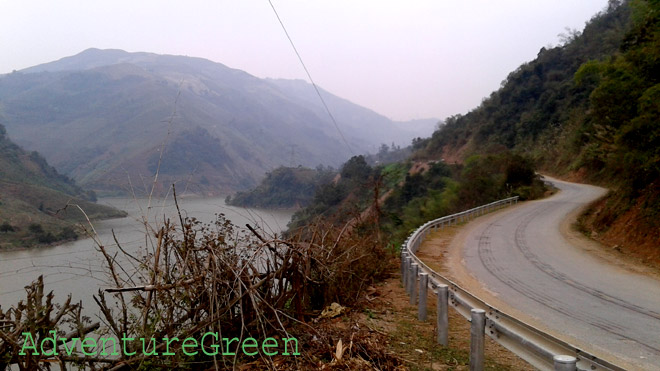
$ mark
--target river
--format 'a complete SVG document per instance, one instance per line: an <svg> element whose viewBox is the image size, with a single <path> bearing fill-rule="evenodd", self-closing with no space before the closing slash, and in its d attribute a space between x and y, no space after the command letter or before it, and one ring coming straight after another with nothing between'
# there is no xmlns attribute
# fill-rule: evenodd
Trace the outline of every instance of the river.
<svg viewBox="0 0 660 371"><path fill-rule="evenodd" d="M73 302L82 301L86 313L95 313L97 309L92 297L101 287L109 287L103 257L91 237L56 246L0 252L0 307L5 310L27 296L23 287L35 280L40 275L44 276L45 290L54 292L56 302L65 302L67 294L72 294ZM99 203L109 205L128 212L129 216L124 218L93 222L93 226L99 237L100 242L112 253L118 250L112 236L113 230L123 249L134 252L145 245L145 229L142 222L145 218L152 225L162 225L165 216L178 221L174 203L172 199L152 201L150 205L146 199L112 198L99 199ZM227 206L223 198L179 197L179 205L183 215L193 217L203 222L213 222L217 213L222 213L236 225L241 227L248 223L262 227L266 232L278 233L285 229L293 213L291 210L277 210L249 209Z"/></svg>

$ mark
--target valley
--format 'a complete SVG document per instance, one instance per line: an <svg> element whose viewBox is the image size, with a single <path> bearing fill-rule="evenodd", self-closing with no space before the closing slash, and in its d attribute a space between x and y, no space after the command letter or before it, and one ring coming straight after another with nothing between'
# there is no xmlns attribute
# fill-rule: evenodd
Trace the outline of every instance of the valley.
<svg viewBox="0 0 660 371"><path fill-rule="evenodd" d="M0 76L0 117L10 137L25 149L38 151L57 169L83 186L104 194L148 194L152 185L150 181L158 169L157 191L164 195L172 184L177 184L182 191L208 195L224 194L253 187L265 173L281 165L314 167L321 165L337 167L352 155L375 151L382 143L408 145L413 138L429 135L438 120L433 119L401 124L322 90L337 123L332 122L311 85L301 80L259 79L242 71L200 58L109 50L90 49L70 57Z"/></svg>

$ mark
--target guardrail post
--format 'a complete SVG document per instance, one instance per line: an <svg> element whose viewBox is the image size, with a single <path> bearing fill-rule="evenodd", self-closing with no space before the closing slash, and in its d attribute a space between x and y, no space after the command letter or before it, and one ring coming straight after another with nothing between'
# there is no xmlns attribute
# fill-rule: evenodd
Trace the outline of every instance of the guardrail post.
<svg viewBox="0 0 660 371"><path fill-rule="evenodd" d="M471 309L471 330L470 353L470 371L480 371L484 369L484 352L485 330L485 311L480 309Z"/></svg>
<svg viewBox="0 0 660 371"><path fill-rule="evenodd" d="M404 249L404 251L401 252L401 268L400 266L401 271L401 275L402 283L404 283L405 285L406 279L406 260L407 254Z"/></svg>
<svg viewBox="0 0 660 371"><path fill-rule="evenodd" d="M411 260L410 256L406 256L404 260L404 277L403 286L407 294L409 294L409 289L408 291L409 284L408 284L410 272L410 260Z"/></svg>
<svg viewBox="0 0 660 371"><path fill-rule="evenodd" d="M416 262L412 264L411 279L411 283L410 304L412 305L416 304L417 300L417 279L419 270L419 266Z"/></svg>
<svg viewBox="0 0 660 371"><path fill-rule="evenodd" d="M577 360L575 357L566 355L555 355L553 358L554 366L554 370L559 371L576 371L577 367Z"/></svg>
<svg viewBox="0 0 660 371"><path fill-rule="evenodd" d="M448 346L448 286L443 284L437 286L437 326L438 330L437 337L437 342L444 346Z"/></svg>
<svg viewBox="0 0 660 371"><path fill-rule="evenodd" d="M407 255L406 260L406 277L405 288L409 296L410 294L411 296L411 290L410 290L412 278L412 263L413 261L411 257Z"/></svg>
<svg viewBox="0 0 660 371"><path fill-rule="evenodd" d="M426 321L427 315L427 300L428 278L428 273L420 273L419 291L418 314L418 321Z"/></svg>

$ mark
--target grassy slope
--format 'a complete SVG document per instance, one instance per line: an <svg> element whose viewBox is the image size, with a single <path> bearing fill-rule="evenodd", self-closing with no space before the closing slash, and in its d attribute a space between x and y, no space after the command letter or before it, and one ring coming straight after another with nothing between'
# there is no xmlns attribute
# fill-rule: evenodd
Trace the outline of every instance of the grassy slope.
<svg viewBox="0 0 660 371"><path fill-rule="evenodd" d="M126 216L122 211L95 204L92 200L94 195L85 191L67 178L59 174L36 152L28 153L10 141L5 135L4 128L0 125L0 224L10 225L14 231L0 231L0 247L26 247L41 243L74 238L73 234L62 234L67 227L70 231L74 223L85 222L85 216L73 204L79 205L91 219L97 219ZM36 233L28 227L33 224L42 226L43 233ZM50 233L52 237L45 237ZM69 203L73 206L66 207Z"/></svg>

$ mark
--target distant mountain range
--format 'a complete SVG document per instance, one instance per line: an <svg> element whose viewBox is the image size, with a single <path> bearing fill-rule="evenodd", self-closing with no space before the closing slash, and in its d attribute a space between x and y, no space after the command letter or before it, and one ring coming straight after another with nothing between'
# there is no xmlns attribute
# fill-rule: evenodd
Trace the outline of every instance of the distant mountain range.
<svg viewBox="0 0 660 371"><path fill-rule="evenodd" d="M414 138L431 134L437 119L397 124L382 115L320 90L339 127L335 127L311 85L301 80L262 79L205 59L146 53L130 53L120 50L89 49L77 55L0 76L0 120L6 127L9 137L26 149L38 151L56 168L85 187L108 193L149 191L158 170L157 188L164 191L172 183L177 183L177 190L206 194L218 194L251 187L267 172L281 165L299 165L314 167L320 164L337 166L354 154L377 151L381 143L407 145Z"/></svg>

